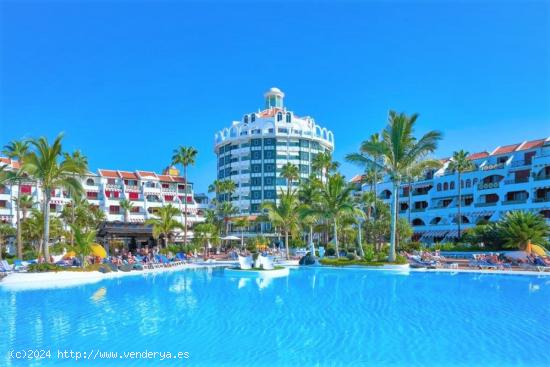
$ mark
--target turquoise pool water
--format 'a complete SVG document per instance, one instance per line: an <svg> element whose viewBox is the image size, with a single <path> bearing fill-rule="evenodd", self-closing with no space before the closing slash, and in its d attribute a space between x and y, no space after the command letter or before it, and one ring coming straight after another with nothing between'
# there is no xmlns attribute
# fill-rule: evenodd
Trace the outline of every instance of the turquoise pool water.
<svg viewBox="0 0 550 367"><path fill-rule="evenodd" d="M385 271L326 269L293 269L288 277L269 280L230 278L220 269L203 269L108 280L90 285L62 289L9 292L0 288L0 332L1 348L0 366L39 365L95 366L104 365L274 366L550 366L550 277L478 274L461 274L412 272L408 274ZM59 359L58 350L85 353L119 352L119 359L105 360ZM120 357L121 353L140 352L146 352L188 352L187 358L168 360ZM51 357L39 361L10 358L10 351L49 349Z"/></svg>

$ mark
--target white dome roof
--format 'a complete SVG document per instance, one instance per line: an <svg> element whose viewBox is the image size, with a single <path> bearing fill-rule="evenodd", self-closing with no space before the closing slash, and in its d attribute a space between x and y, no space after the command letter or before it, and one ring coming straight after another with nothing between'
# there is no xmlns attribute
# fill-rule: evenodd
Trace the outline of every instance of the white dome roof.
<svg viewBox="0 0 550 367"><path fill-rule="evenodd" d="M284 93L278 88L274 87L272 87L265 93L264 97L266 97L270 95L278 95L282 97L284 97Z"/></svg>

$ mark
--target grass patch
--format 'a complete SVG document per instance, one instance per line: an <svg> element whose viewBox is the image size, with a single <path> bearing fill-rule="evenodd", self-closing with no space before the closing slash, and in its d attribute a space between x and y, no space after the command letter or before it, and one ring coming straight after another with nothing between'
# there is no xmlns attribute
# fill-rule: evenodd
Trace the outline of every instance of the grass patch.
<svg viewBox="0 0 550 367"><path fill-rule="evenodd" d="M70 272L88 272L99 271L101 267L101 269L105 269L105 272L110 272L110 268L103 264L92 264L85 267L63 267L55 264L43 263L41 264L30 264L27 269L28 272L36 273L45 272L63 272L61 271Z"/></svg>

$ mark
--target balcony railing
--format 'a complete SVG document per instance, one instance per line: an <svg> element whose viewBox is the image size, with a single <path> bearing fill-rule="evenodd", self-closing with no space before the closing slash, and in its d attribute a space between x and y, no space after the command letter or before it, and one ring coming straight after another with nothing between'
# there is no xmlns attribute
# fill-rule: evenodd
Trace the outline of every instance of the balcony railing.
<svg viewBox="0 0 550 367"><path fill-rule="evenodd" d="M532 161L530 159L529 161L523 160L516 160L518 161L514 161L511 163L511 167L517 167L531 165L532 163Z"/></svg>
<svg viewBox="0 0 550 367"><path fill-rule="evenodd" d="M417 196L426 195L430 192L419 192L413 191L412 194L412 196Z"/></svg>
<svg viewBox="0 0 550 367"><path fill-rule="evenodd" d="M475 203L474 207L483 207L496 206L497 204L497 202L486 202L484 203Z"/></svg>
<svg viewBox="0 0 550 367"><path fill-rule="evenodd" d="M544 197L542 198L533 198L533 203L550 202L550 197Z"/></svg>
<svg viewBox="0 0 550 367"><path fill-rule="evenodd" d="M507 180L504 181L504 184L509 185L507 184L512 184L525 183L529 182L529 177L521 177L523 178L519 178Z"/></svg>
<svg viewBox="0 0 550 367"><path fill-rule="evenodd" d="M481 167L481 170L486 171L491 170L500 169L504 168L505 164L506 163L498 163L496 164L488 165Z"/></svg>
<svg viewBox="0 0 550 367"><path fill-rule="evenodd" d="M410 211L413 212L423 212L427 209L425 208L414 208Z"/></svg>
<svg viewBox="0 0 550 367"><path fill-rule="evenodd" d="M477 185L478 190L484 190L491 189L495 189L500 187L500 183L498 182L495 182L491 183L481 183Z"/></svg>
<svg viewBox="0 0 550 367"><path fill-rule="evenodd" d="M505 205L523 204L527 202L527 199L525 198L526 199L509 200L502 201L502 204Z"/></svg>
<svg viewBox="0 0 550 367"><path fill-rule="evenodd" d="M548 180L550 179L550 175L545 175L541 176L534 176L534 180L537 181L544 180Z"/></svg>

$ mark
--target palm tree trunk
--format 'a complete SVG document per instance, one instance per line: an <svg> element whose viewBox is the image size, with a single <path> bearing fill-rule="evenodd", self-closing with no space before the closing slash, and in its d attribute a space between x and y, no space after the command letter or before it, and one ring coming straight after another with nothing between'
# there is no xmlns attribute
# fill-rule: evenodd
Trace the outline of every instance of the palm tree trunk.
<svg viewBox="0 0 550 367"><path fill-rule="evenodd" d="M397 227L396 218L398 199L399 181L395 181L393 184L393 189L391 210L390 231L390 250L388 259L390 262L394 262L396 257L396 231Z"/></svg>
<svg viewBox="0 0 550 367"><path fill-rule="evenodd" d="M335 246L337 258L340 258L339 251L338 237L337 230L337 221L335 217L333 221L333 227L334 225L333 231Z"/></svg>
<svg viewBox="0 0 550 367"><path fill-rule="evenodd" d="M458 214L457 222L458 228L458 238L457 240L459 241L461 237L461 204L462 206L461 197L461 173L462 172L458 171L458 183L457 181L458 189L458 204L457 202Z"/></svg>
<svg viewBox="0 0 550 367"><path fill-rule="evenodd" d="M21 224L20 209L21 189L21 181L18 186L18 191L17 210L16 215L17 213L17 258L22 259L23 248L22 239L22 231Z"/></svg>
<svg viewBox="0 0 550 367"><path fill-rule="evenodd" d="M411 222L411 207L412 203L411 190L411 181L409 178L408 189L408 219L409 225Z"/></svg>
<svg viewBox="0 0 550 367"><path fill-rule="evenodd" d="M187 178L187 166L185 165L183 166L184 170L184 178L185 182L184 187L184 244L187 244L187 189L188 185Z"/></svg>
<svg viewBox="0 0 550 367"><path fill-rule="evenodd" d="M361 225L362 221L363 220L359 219L358 228L358 237L359 249L359 253L362 258L364 257L364 253L362 245L362 227Z"/></svg>
<svg viewBox="0 0 550 367"><path fill-rule="evenodd" d="M44 188L44 212L43 210L44 218L43 243L43 249L44 257L46 262L50 262L49 253L49 246L48 248L49 239L50 227L49 229L50 221L50 208L51 192L47 189Z"/></svg>
<svg viewBox="0 0 550 367"><path fill-rule="evenodd" d="M288 231L285 231L285 241L286 253L286 257L288 261L290 259L289 246L289 240Z"/></svg>
<svg viewBox="0 0 550 367"><path fill-rule="evenodd" d="M309 235L310 249L312 253L312 256L315 257L315 246L313 240L313 227L311 224L309 227Z"/></svg>

